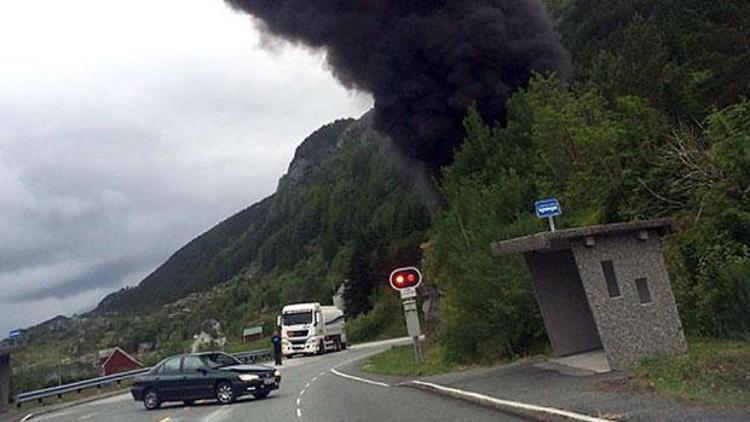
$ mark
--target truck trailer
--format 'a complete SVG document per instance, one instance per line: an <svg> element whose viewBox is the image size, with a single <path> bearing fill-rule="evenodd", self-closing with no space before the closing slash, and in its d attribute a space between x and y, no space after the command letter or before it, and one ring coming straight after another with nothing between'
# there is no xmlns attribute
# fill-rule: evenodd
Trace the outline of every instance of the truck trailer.
<svg viewBox="0 0 750 422"><path fill-rule="evenodd" d="M282 340L282 352L285 357L301 354L307 355L318 354L346 349L347 345L344 314L341 310L333 306L322 306L318 303L299 303L285 306L278 319Z"/></svg>

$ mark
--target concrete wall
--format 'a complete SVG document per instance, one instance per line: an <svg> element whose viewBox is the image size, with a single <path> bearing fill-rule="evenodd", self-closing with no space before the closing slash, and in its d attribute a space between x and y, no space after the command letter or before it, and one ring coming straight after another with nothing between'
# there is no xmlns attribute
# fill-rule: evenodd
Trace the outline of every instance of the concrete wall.
<svg viewBox="0 0 750 422"><path fill-rule="evenodd" d="M571 241L571 246L575 260L608 361L613 369L624 369L643 358L659 354L678 354L686 352L687 347L667 272L663 260L660 239L654 232L641 231L612 235L595 236L589 239L581 238ZM611 260L620 292L620 297L610 297L602 268L602 261ZM652 302L642 304L636 286L636 279L646 278Z"/></svg>
<svg viewBox="0 0 750 422"><path fill-rule="evenodd" d="M525 254L526 261L532 277L532 282L537 300L541 310L547 332L555 355L563 356L591 350L601 348L602 346L578 272L574 258L570 249L551 252L532 252Z"/></svg>
<svg viewBox="0 0 750 422"><path fill-rule="evenodd" d="M0 355L0 413L4 413L7 409L9 398L10 365L10 355Z"/></svg>

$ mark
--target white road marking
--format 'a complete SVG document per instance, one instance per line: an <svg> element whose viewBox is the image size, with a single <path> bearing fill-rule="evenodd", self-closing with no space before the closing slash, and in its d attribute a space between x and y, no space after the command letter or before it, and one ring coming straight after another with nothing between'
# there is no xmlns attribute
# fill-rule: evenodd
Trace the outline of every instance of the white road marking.
<svg viewBox="0 0 750 422"><path fill-rule="evenodd" d="M296 402L297 406L300 406L301 402L301 398L297 398Z"/></svg>
<svg viewBox="0 0 750 422"><path fill-rule="evenodd" d="M302 409L298 408L296 410L297 417L300 418L301 418L301 410Z"/></svg>
<svg viewBox="0 0 750 422"><path fill-rule="evenodd" d="M412 384L422 385L427 387L454 395L492 403L502 406L520 409L546 413L550 415L561 416L568 419L585 422L613 422L609 420L593 417L564 410L512 401L500 399L478 393L471 392L443 386L437 384L420 381L411 381Z"/></svg>
<svg viewBox="0 0 750 422"><path fill-rule="evenodd" d="M79 420L86 420L92 418L108 411L110 409L105 409L86 415L80 417Z"/></svg>
<svg viewBox="0 0 750 422"><path fill-rule="evenodd" d="M300 393L299 395L301 396L299 397L303 396L306 390L307 389L303 389Z"/></svg>
<svg viewBox="0 0 750 422"><path fill-rule="evenodd" d="M340 372L334 368L330 370L333 374L341 377L361 382L382 387L389 388L390 386L388 384L371 380L350 375Z"/></svg>
<svg viewBox="0 0 750 422"><path fill-rule="evenodd" d="M311 383L309 382L308 382L305 387L305 389L310 387Z"/></svg>
<svg viewBox="0 0 750 422"><path fill-rule="evenodd" d="M35 414L33 413L29 413L23 418L22 418L20 422L26 422L35 416Z"/></svg>
<svg viewBox="0 0 750 422"><path fill-rule="evenodd" d="M317 376L313 378L312 381L313 382L314 382L319 378Z"/></svg>
<svg viewBox="0 0 750 422"><path fill-rule="evenodd" d="M217 421L226 420L227 415L232 409L228 406L221 406L220 408L212 412L203 418L202 417L201 422L212 422Z"/></svg>
<svg viewBox="0 0 750 422"><path fill-rule="evenodd" d="M73 410L68 410L70 411L56 412L41 415L37 418L34 418L34 420L44 420L55 419L59 417L73 413Z"/></svg>

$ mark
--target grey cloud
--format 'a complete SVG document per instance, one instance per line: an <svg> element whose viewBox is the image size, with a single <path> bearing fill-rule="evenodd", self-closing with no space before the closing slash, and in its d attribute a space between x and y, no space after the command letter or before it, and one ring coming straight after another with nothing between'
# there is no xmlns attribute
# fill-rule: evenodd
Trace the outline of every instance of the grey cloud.
<svg viewBox="0 0 750 422"><path fill-rule="evenodd" d="M101 263L89 269L81 276L61 283L55 284L50 287L42 286L34 290L17 294L12 293L3 299L4 302L22 302L35 301L50 298L64 299L95 288L119 288L128 275L141 274L157 265L162 256L146 255L143 256L135 256L121 257L114 260Z"/></svg>

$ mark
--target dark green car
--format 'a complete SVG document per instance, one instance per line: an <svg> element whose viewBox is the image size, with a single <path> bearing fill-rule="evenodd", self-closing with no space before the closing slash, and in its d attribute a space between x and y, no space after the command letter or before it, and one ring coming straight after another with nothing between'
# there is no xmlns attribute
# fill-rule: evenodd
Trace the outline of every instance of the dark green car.
<svg viewBox="0 0 750 422"><path fill-rule="evenodd" d="M146 374L136 378L130 392L136 401L142 401L147 410L158 409L163 402L180 401L191 406L196 400L215 399L221 404L227 404L244 395L252 395L258 399L265 398L271 391L279 388L281 378L279 369L262 365L246 365L228 354L217 352L202 353L181 355L170 357L162 361Z"/></svg>

